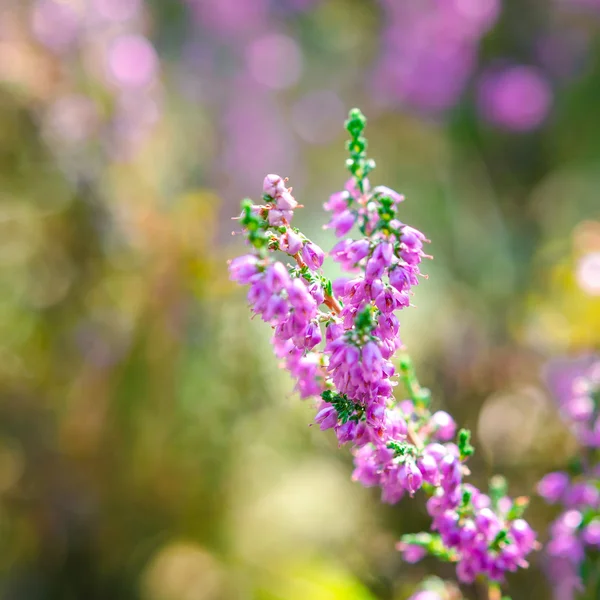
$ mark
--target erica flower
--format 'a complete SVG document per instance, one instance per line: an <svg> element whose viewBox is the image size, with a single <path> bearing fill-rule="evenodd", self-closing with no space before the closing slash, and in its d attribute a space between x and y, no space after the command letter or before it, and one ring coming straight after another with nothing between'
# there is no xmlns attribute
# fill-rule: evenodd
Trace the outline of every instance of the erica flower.
<svg viewBox="0 0 600 600"><path fill-rule="evenodd" d="M291 225L295 210L300 207L283 178L273 173L264 178L262 204L244 201L240 223L250 250L229 263L230 279L248 287L247 297L251 311L273 328L273 351L295 380L295 389L302 398L315 397L317 410L314 420L321 430L332 429L340 445L350 444L354 457L353 481L380 488L382 502L391 503L426 493L432 532L407 536L398 546L407 559L413 562L428 554L456 563L458 579L469 583L481 576L492 582L502 581L505 573L527 565L526 558L536 545L535 534L522 518L523 499L511 500L497 485L486 494L465 481L468 470L464 464L473 451L467 430L457 431L456 423L446 411L431 412L429 391L420 387L408 358L395 357L401 345L399 312L410 305L410 289L418 283L426 236L400 220L403 195L383 186L371 187L367 176L375 165L366 155L366 141L362 135L365 117L354 109L345 125L350 135L348 169L352 175L342 191L334 193L324 207L332 214L328 225L341 239L328 255L347 273L331 283L322 272L326 253ZM562 500L578 512L582 505L599 504L597 490L585 485L571 485L555 475L541 486L549 497ZM600 519L587 521L580 537L572 526L574 512L557 527L556 556L585 544L599 544ZM596 426L591 427L587 387L581 386L569 405L587 440L596 433ZM393 394L400 380L408 398L398 402ZM358 239L344 237L355 227Z"/></svg>
<svg viewBox="0 0 600 600"><path fill-rule="evenodd" d="M311 270L318 270L322 266L324 259L324 253L322 249L315 244L311 242L307 242L302 249L302 257L304 261Z"/></svg>

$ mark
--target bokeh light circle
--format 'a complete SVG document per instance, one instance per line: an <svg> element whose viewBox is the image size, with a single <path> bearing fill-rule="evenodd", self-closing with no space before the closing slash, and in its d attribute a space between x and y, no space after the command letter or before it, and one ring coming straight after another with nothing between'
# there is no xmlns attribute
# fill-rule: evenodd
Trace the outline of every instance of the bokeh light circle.
<svg viewBox="0 0 600 600"><path fill-rule="evenodd" d="M157 54L149 40L142 35L124 35L115 39L112 43L108 53L108 63L109 77L117 86L125 88L141 88L149 86L154 79L158 66Z"/></svg>
<svg viewBox="0 0 600 600"><path fill-rule="evenodd" d="M302 69L302 55L300 47L295 40L288 36L280 34L270 34L253 41L248 48L246 55L249 72L256 81L273 89L283 89L291 87L299 80Z"/></svg>

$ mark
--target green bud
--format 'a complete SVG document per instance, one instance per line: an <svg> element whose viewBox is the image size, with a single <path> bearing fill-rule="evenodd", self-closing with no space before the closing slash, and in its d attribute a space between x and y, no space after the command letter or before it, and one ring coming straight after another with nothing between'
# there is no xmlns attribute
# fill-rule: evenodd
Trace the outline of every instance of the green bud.
<svg viewBox="0 0 600 600"><path fill-rule="evenodd" d="M358 314L355 320L357 330L364 332L365 331L371 331L374 325L373 320L373 314L371 306L367 306L364 310L359 313Z"/></svg>
<svg viewBox="0 0 600 600"><path fill-rule="evenodd" d="M463 492L462 499L462 505L465 506L469 505L472 497L472 492L467 490Z"/></svg>
<svg viewBox="0 0 600 600"><path fill-rule="evenodd" d="M345 123L345 127L349 132L353 136L357 137L359 133L363 130L366 124L366 118L358 108L354 108L349 111L349 118Z"/></svg>
<svg viewBox="0 0 600 600"><path fill-rule="evenodd" d="M489 493L493 509L496 509L498 505L499 500L507 494L507 482L504 476L496 475L490 479L489 484Z"/></svg>
<svg viewBox="0 0 600 600"><path fill-rule="evenodd" d="M512 506L509 511L507 515L507 520L510 521L521 518L529 505L529 498L524 496L515 499Z"/></svg>
<svg viewBox="0 0 600 600"><path fill-rule="evenodd" d="M412 362L409 356L407 355L402 355L399 360L399 367L401 371L406 372L412 369Z"/></svg>
<svg viewBox="0 0 600 600"><path fill-rule="evenodd" d="M458 436L458 444L460 455L460 459L464 460L473 455L475 450L473 446L470 443L471 432L466 429L460 429Z"/></svg>
<svg viewBox="0 0 600 600"><path fill-rule="evenodd" d="M387 443L387 447L395 452L396 456L402 457L413 454L414 447L412 445L402 442L398 442L392 441Z"/></svg>
<svg viewBox="0 0 600 600"><path fill-rule="evenodd" d="M322 399L326 402L331 403L334 393L332 390L324 390L321 395Z"/></svg>
<svg viewBox="0 0 600 600"><path fill-rule="evenodd" d="M501 529L498 533L490 545L490 548L494 550L499 550L502 544L507 541L508 533L506 529Z"/></svg>
<svg viewBox="0 0 600 600"><path fill-rule="evenodd" d="M428 407L431 401L431 393L429 389L425 388L420 388L419 393L416 399L418 405L424 407Z"/></svg>

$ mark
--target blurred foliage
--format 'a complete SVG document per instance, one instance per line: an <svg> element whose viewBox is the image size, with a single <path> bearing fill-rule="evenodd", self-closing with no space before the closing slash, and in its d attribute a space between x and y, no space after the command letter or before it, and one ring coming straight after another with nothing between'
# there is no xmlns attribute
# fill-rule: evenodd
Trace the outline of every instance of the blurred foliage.
<svg viewBox="0 0 600 600"><path fill-rule="evenodd" d="M510 476L514 494L529 493L542 472L561 465L572 446L539 375L549 357L600 350L600 154L598 14L545 9L539 2L505 2L497 25L484 37L479 51L482 62L505 56L531 63L535 39L550 28L584 32L586 53L577 72L555 83L552 112L537 131L517 133L499 129L480 119L472 82L444 114L431 115L400 103L384 104L368 94L371 64L382 50L383 3L334 0L307 2L112 1L62 2L78 15L93 5L114 16L110 26L86 27L70 41L69 16L39 17L50 1L3 0L0 31L0 497L0 590L4 598L140 598L146 600L312 599L404 600L427 572L452 579L452 569L432 563L405 566L393 549L398 534L428 526L420 502L383 507L375 494L349 482L351 459L330 437L310 428L311 406L298 402L271 354L268 331L248 318L243 295L226 281L225 261L240 249L230 235L241 194L258 195L264 172L283 170L306 209L299 219L307 233L326 246L332 241L321 229L320 204L344 183L342 114L357 103L369 117L370 148L378 163L373 179L404 191L406 220L429 234L435 259L413 302L419 307L403 314L402 334L437 402L479 433L474 467L479 484L496 470ZM130 30L118 14L129 5L137 11L132 32L152 39L160 61L147 92L131 94L103 78L98 56L106 40ZM548 597L540 560L511 581L513 600ZM142 39L130 69L114 67L126 86L135 83L145 59L152 68L152 52ZM530 516L542 533L552 513L535 500ZM248 50L256 38L275 33L275 46ZM286 56L284 65L261 58L265 54Z"/></svg>

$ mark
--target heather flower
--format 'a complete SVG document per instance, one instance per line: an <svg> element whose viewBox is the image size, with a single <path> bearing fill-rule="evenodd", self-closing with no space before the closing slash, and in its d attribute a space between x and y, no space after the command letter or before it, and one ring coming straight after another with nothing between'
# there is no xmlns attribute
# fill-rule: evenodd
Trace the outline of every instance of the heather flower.
<svg viewBox="0 0 600 600"><path fill-rule="evenodd" d="M409 291L411 287L418 284L418 270L414 267L407 265L398 265L391 270L389 274L389 281L392 286L400 292Z"/></svg>
<svg viewBox="0 0 600 600"><path fill-rule="evenodd" d="M420 488L423 482L423 475L413 459L407 459L399 470L399 477L403 484L403 486L411 496Z"/></svg>
<svg viewBox="0 0 600 600"><path fill-rule="evenodd" d="M382 501L391 504L425 491L430 497L426 504L434 533L405 536L398 547L410 562L429 554L456 563L458 578L467 583L482 575L490 582L503 581L504 573L527 565L525 558L536 547L535 534L521 517L525 503L509 499L504 492L487 495L465 481L467 459L473 452L467 431L456 432L455 420L445 411L431 412L429 393L420 387L407 357L395 364L394 358L400 347L398 312L410 306L410 289L418 283L426 235L401 221L398 212L405 197L384 186L371 187L367 176L375 165L366 155L366 141L362 135L365 121L359 111L352 111L346 125L350 135L348 168L352 176L343 190L332 195L324 207L332 213L329 225L341 239L328 255L350 276L331 282L321 272L326 257L322 249L290 226L295 210L300 207L281 177L271 174L263 180L263 205L245 201L240 221L251 251L230 262L231 279L247 286L250 308L273 328L273 351L294 378L301 398L319 397L315 422L321 430L333 429L339 443L352 445L355 466L352 478L366 486L379 486ZM571 503L590 502L592 491L581 487L571 490ZM409 397L397 404L393 394L400 379ZM286 252L289 263L275 259L275 250ZM361 235L356 240L345 237L354 227ZM597 526L590 526L587 538L595 540Z"/></svg>
<svg viewBox="0 0 600 600"><path fill-rule="evenodd" d="M292 211L297 207L298 203L294 198L289 191L286 191L275 196L276 204L277 209L283 211Z"/></svg>
<svg viewBox="0 0 600 600"><path fill-rule="evenodd" d="M280 243L280 249L288 254L292 256L296 255L303 247L303 242L301 236L292 230L288 228L281 238Z"/></svg>
<svg viewBox="0 0 600 600"><path fill-rule="evenodd" d="M329 223L328 228L334 229L337 237L341 237L349 232L354 226L356 218L355 214L349 210L345 210L334 215Z"/></svg>
<svg viewBox="0 0 600 600"><path fill-rule="evenodd" d="M246 284L250 283L252 278L259 272L258 264L260 259L254 255L251 254L238 257L232 260L229 267L231 279L241 284Z"/></svg>
<svg viewBox="0 0 600 600"><path fill-rule="evenodd" d="M318 425L319 423L321 429L324 430L334 427L337 423L338 418L337 415L337 411L331 405L327 405L318 412L314 420Z"/></svg>
<svg viewBox="0 0 600 600"><path fill-rule="evenodd" d="M292 211L273 209L271 209L268 214L268 221L269 225L273 227L286 226L291 222L293 214Z"/></svg>
<svg viewBox="0 0 600 600"><path fill-rule="evenodd" d="M268 196L274 198L283 193L287 191L284 180L278 175L274 174L270 174L265 177L263 184L263 193Z"/></svg>
<svg viewBox="0 0 600 600"><path fill-rule="evenodd" d="M351 201L351 196L346 190L338 192L331 195L328 201L324 205L325 210L332 212L335 214L345 211L348 207Z"/></svg>
<svg viewBox="0 0 600 600"><path fill-rule="evenodd" d="M438 411L433 414L430 421L435 429L434 437L443 442L451 441L455 437L456 431L456 424L450 415L444 411Z"/></svg>
<svg viewBox="0 0 600 600"><path fill-rule="evenodd" d="M312 242L308 242L303 245L302 251L302 257L307 266L312 270L318 270L322 266L324 259L324 253L322 249Z"/></svg>

